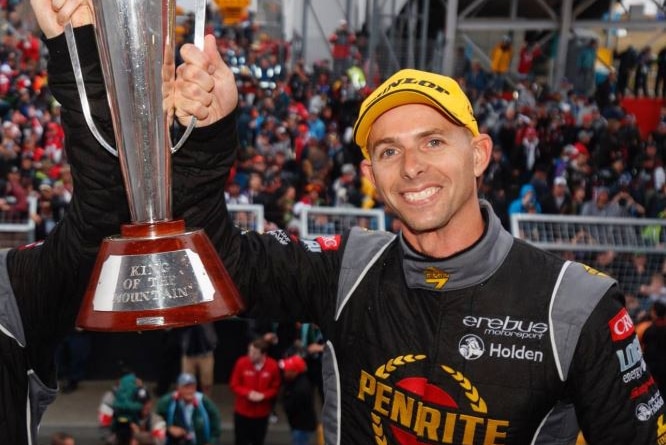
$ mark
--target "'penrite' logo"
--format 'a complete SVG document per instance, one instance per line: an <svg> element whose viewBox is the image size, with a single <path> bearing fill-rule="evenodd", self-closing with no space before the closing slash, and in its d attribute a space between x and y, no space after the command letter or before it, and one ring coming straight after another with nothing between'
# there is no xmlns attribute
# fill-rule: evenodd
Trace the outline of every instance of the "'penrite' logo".
<svg viewBox="0 0 666 445"><path fill-rule="evenodd" d="M450 278L450 274L446 272L431 266L425 269L424 274L425 278L425 282L429 284L434 284L434 288L438 290L442 289L446 284Z"/></svg>
<svg viewBox="0 0 666 445"><path fill-rule="evenodd" d="M511 423L507 420L488 418L488 408L485 401L472 381L460 372L446 365L438 366L449 379L448 390L441 386L431 383L427 378L419 376L411 376L403 378L392 384L390 379L392 375L422 360L427 359L425 355L408 354L391 359L371 373L362 370L358 384L357 399L366 403L370 411L371 430L376 444L394 443L398 445L408 445L426 443L452 444L457 443L484 443L502 445L506 443L507 432Z"/></svg>

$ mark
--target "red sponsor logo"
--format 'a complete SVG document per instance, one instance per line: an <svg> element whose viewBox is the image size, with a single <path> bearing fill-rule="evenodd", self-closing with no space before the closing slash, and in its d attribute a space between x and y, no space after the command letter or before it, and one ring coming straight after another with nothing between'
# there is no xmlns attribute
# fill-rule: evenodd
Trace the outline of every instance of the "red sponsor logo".
<svg viewBox="0 0 666 445"><path fill-rule="evenodd" d="M644 394L648 393L650 387L655 384L654 378L651 375L650 378L645 382L639 386L632 389L631 392L630 396L632 400L637 398Z"/></svg>
<svg viewBox="0 0 666 445"><path fill-rule="evenodd" d="M316 240L321 247L322 251L333 250L338 250L340 246L341 242L341 237L342 236L338 235L331 236L319 237Z"/></svg>
<svg viewBox="0 0 666 445"><path fill-rule="evenodd" d="M633 322L626 309L624 308L619 311L617 315L612 318L608 323L610 329L612 341L617 342L623 340L634 334L635 331Z"/></svg>
<svg viewBox="0 0 666 445"><path fill-rule="evenodd" d="M43 240L39 240L41 241L34 242L20 246L19 245L18 250L25 250L35 248L43 244L44 241Z"/></svg>

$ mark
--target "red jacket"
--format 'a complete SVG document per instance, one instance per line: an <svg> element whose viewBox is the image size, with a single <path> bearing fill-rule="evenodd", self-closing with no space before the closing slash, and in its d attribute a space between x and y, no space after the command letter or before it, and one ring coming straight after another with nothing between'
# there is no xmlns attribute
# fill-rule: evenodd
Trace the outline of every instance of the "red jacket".
<svg viewBox="0 0 666 445"><path fill-rule="evenodd" d="M274 359L267 357L262 367L258 371L247 356L242 356L235 362L230 381L230 387L236 396L234 404L234 412L246 417L255 418L268 417L272 411L273 401L277 396L281 383L281 377L278 365ZM253 390L263 393L264 399L259 402L253 402L248 399L248 394Z"/></svg>

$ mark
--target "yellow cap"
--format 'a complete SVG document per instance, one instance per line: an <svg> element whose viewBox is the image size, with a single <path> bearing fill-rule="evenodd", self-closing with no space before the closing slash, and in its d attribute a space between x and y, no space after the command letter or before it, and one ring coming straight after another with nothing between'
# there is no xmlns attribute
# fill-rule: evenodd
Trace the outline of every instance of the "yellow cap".
<svg viewBox="0 0 666 445"><path fill-rule="evenodd" d="M449 77L429 72L411 69L404 69L395 73L370 94L361 105L359 116L354 127L354 140L361 149L365 157L370 158L367 149L367 140L371 127L375 120L385 112L399 106L409 104L423 104L431 106L440 111L457 125L467 127L475 137L480 133L468 98L454 79Z"/></svg>

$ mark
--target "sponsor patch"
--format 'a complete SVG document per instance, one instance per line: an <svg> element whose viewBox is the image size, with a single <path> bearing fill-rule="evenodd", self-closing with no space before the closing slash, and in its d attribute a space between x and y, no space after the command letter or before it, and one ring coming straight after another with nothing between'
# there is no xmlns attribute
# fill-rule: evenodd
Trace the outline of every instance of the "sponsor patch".
<svg viewBox="0 0 666 445"><path fill-rule="evenodd" d="M543 322L538 322L527 320L516 319L509 316L500 317L478 316L470 316L463 317L462 322L464 326L483 330L483 334L487 335L518 338L523 340L540 339L548 332L548 324Z"/></svg>
<svg viewBox="0 0 666 445"><path fill-rule="evenodd" d="M307 251L317 253L321 253L322 251L320 244L317 241L313 240L301 240L300 242Z"/></svg>
<svg viewBox="0 0 666 445"><path fill-rule="evenodd" d="M44 240L39 240L41 241L38 241L23 245L18 247L18 250L25 250L35 248L43 244L44 242Z"/></svg>
<svg viewBox="0 0 666 445"><path fill-rule="evenodd" d="M638 338L633 338L635 339L624 348L625 349L616 350L616 354L618 358L619 363L621 372L625 372L632 368L642 361L642 352Z"/></svg>
<svg viewBox="0 0 666 445"><path fill-rule="evenodd" d="M450 274L434 267L427 267L424 272L424 279L427 284L432 284L437 291L443 288L449 280Z"/></svg>
<svg viewBox="0 0 666 445"><path fill-rule="evenodd" d="M651 397L648 401L644 403L640 403L636 408L635 413L637 419L644 422L649 420L656 414L657 414L664 404L663 399L658 391L656 394Z"/></svg>
<svg viewBox="0 0 666 445"><path fill-rule="evenodd" d="M626 309L622 308L608 323L612 340L616 342L624 340L635 333L634 325L632 320Z"/></svg>
<svg viewBox="0 0 666 445"><path fill-rule="evenodd" d="M475 360L483 356L485 352L488 352L489 357L502 359L519 360L524 360L538 362L543 362L543 352L538 350L533 350L528 348L524 345L518 346L514 344L508 345L492 342L487 349L483 341L479 336L472 334L467 334L460 339L459 344L459 352L466 360Z"/></svg>
<svg viewBox="0 0 666 445"><path fill-rule="evenodd" d="M630 371L623 374L622 377L624 384L628 383L634 380L640 380L647 371L647 366L644 360L641 360L640 366L638 366Z"/></svg>
<svg viewBox="0 0 666 445"><path fill-rule="evenodd" d="M287 245L291 243L291 239L287 233L285 231L281 230L277 230L273 231L270 231L266 233L271 236L277 240L281 245Z"/></svg>
<svg viewBox="0 0 666 445"><path fill-rule="evenodd" d="M642 395L648 393L650 387L654 385L655 383L654 378L650 376L650 377L647 381L636 387L632 388L630 395L630 397L632 400L636 399Z"/></svg>
<svg viewBox="0 0 666 445"><path fill-rule="evenodd" d="M473 334L468 334L461 338L459 345L459 352L465 359L470 360L476 360L484 354L485 350L485 346L483 340L479 337Z"/></svg>
<svg viewBox="0 0 666 445"><path fill-rule="evenodd" d="M333 236L324 236L316 238L316 242L321 246L322 251L334 251L339 249L341 242L341 235L335 235Z"/></svg>
<svg viewBox="0 0 666 445"><path fill-rule="evenodd" d="M407 354L392 358L372 372L362 371L359 377L357 399L367 405L371 410L368 420L376 444L412 445L430 443L452 444L457 443L479 443L500 445L506 443L510 421L491 417L486 402L480 389L462 372L443 364L439 365L444 375L449 377L446 382L436 385L423 376L413 375L391 381L392 374L401 370L409 375L409 366L425 359L426 355L414 354ZM464 393L458 399L454 398L460 392Z"/></svg>

